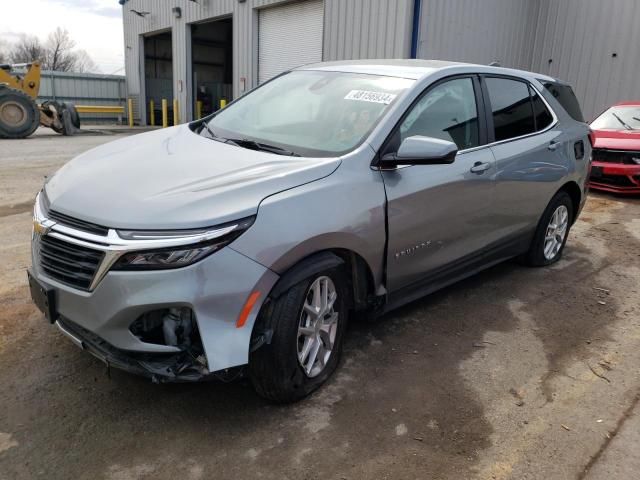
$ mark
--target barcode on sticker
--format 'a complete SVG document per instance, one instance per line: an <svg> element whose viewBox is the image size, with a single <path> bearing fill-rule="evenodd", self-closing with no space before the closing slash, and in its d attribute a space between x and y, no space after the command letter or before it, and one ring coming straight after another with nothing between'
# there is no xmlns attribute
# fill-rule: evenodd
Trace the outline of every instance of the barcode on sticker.
<svg viewBox="0 0 640 480"><path fill-rule="evenodd" d="M359 90L351 90L343 99L349 100L353 100L369 102L376 103L387 104L391 103L397 95L393 94L379 92Z"/></svg>

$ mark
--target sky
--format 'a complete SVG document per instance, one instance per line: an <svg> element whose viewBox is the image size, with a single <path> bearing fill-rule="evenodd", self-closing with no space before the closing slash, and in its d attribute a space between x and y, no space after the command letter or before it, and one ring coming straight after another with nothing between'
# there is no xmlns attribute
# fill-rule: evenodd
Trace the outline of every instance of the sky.
<svg viewBox="0 0 640 480"><path fill-rule="evenodd" d="M101 73L110 74L124 74L124 49L122 15L122 9L117 0L0 0L2 4L2 13L0 17L0 40L13 43L21 33L39 36L41 40L45 40L48 34L59 26L67 29L76 43L77 47L86 50L98 67Z"/></svg>

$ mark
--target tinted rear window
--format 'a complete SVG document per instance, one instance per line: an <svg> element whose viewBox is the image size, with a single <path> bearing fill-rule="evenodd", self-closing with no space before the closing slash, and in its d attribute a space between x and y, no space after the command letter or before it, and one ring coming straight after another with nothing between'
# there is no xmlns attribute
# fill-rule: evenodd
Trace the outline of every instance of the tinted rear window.
<svg viewBox="0 0 640 480"><path fill-rule="evenodd" d="M584 118L579 103L571 86L554 82L542 82L546 88L554 97L574 120L581 122L584 122Z"/></svg>

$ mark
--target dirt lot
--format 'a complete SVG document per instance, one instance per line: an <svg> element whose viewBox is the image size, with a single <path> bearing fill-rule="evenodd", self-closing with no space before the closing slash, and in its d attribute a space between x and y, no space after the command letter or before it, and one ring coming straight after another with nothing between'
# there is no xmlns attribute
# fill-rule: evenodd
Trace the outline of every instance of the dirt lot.
<svg viewBox="0 0 640 480"><path fill-rule="evenodd" d="M42 134L24 141L0 141L0 414L0 479L206 479L210 478L335 479L507 479L638 478L640 444L640 201L593 195L571 235L564 259L552 268L530 269L508 262L397 311L374 323L351 324L343 364L332 382L308 400L294 406L276 407L261 401L247 384L156 385L117 371L108 378L102 364L73 345L44 320L29 300L24 271L29 263L30 208L43 179L76 154L118 136L97 135L66 138Z"/></svg>

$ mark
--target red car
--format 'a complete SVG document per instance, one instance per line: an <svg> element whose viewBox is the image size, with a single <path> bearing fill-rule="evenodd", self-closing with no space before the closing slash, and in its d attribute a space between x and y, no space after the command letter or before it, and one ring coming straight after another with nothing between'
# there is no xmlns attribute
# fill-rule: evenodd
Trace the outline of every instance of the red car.
<svg viewBox="0 0 640 480"><path fill-rule="evenodd" d="M640 102L625 102L612 106L591 123L594 145L590 184L590 188L611 192L626 194L640 194Z"/></svg>

